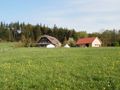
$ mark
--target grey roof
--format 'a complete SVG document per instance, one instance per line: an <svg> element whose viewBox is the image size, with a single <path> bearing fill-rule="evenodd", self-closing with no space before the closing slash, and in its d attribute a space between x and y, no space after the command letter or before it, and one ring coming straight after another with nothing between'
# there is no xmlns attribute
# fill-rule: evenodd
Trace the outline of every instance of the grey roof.
<svg viewBox="0 0 120 90"><path fill-rule="evenodd" d="M57 47L60 47L61 45L60 41L54 37L48 35L45 35L41 36L41 38L39 40L44 37L45 37L53 44Z"/></svg>

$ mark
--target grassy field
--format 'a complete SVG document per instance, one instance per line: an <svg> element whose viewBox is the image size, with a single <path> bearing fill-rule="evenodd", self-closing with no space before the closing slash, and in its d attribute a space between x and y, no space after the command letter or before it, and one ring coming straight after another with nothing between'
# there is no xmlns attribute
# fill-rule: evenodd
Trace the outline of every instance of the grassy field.
<svg viewBox="0 0 120 90"><path fill-rule="evenodd" d="M55 49L35 48L15 48L12 43L1 43L0 46L0 89L3 90L120 90L120 48L72 48L68 49L62 48Z"/></svg>

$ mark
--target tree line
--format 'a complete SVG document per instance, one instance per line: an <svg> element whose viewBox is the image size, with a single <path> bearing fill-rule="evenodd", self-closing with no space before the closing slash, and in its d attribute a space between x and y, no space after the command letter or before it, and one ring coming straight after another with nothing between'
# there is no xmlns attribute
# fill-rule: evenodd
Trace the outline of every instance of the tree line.
<svg viewBox="0 0 120 90"><path fill-rule="evenodd" d="M120 46L120 30L114 30L116 29L110 30L104 30L103 32L89 33L85 32L87 31L80 31L78 32L73 29L64 28L60 27L57 27L55 24L53 28L51 28L43 24L39 24L33 25L28 23L28 24L16 22L8 24L3 22L0 22L0 39L1 41L16 42L20 41L35 42L43 35L49 35L57 38L62 44L67 41L70 39L68 38L74 38L72 39L76 41L80 38L89 37L99 37L101 40L103 44L103 46Z"/></svg>
<svg viewBox="0 0 120 90"><path fill-rule="evenodd" d="M49 28L48 26L40 24L35 25L22 23L17 22L8 24L1 22L0 25L0 37L2 40L11 41L12 41L12 42L21 40L22 38L23 37L27 39L31 39L34 43L36 41L41 37L39 36L45 35L49 35L55 37L63 43L65 38L69 39L67 38L72 37L76 39L76 35L75 35L76 33L74 29L68 30L70 29L64 28L58 28L55 24L53 28ZM21 30L21 33L18 32Z"/></svg>

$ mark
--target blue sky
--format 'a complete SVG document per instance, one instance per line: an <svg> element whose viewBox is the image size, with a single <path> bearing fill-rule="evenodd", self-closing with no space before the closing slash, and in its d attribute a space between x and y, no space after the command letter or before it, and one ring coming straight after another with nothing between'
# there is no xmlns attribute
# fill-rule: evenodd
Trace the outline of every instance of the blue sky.
<svg viewBox="0 0 120 90"><path fill-rule="evenodd" d="M23 22L34 24L40 23L45 24L51 27L55 24L60 27L66 27L71 29L73 28L77 31L97 32L99 32L103 30L104 29L111 29L115 28L116 29L120 29L120 0L0 0L0 21L3 21L7 23L18 21Z"/></svg>

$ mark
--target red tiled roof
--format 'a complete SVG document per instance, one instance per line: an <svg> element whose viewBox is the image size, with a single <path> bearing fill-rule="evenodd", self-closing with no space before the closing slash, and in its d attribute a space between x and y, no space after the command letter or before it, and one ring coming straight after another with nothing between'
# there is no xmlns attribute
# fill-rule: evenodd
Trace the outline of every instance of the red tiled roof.
<svg viewBox="0 0 120 90"><path fill-rule="evenodd" d="M82 38L78 40L76 44L78 45L83 44L88 44L92 43L95 39L97 37L92 37L88 38Z"/></svg>

